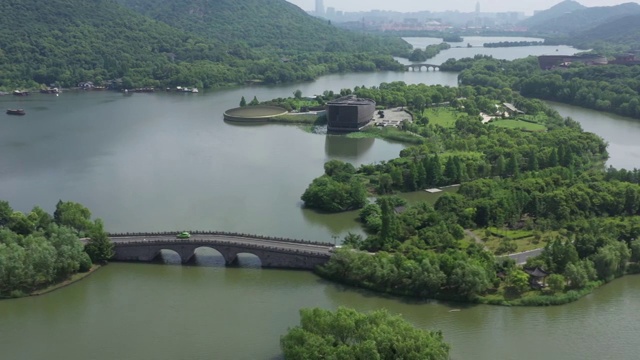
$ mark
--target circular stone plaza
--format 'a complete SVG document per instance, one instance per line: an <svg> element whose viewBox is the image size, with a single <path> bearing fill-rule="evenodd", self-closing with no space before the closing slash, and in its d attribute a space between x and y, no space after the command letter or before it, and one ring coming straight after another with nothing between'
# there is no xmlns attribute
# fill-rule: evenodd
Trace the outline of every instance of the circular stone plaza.
<svg viewBox="0 0 640 360"><path fill-rule="evenodd" d="M286 109L275 106L259 105L257 106L249 106L230 109L224 112L224 120L234 122L265 122L270 120L275 117L284 115L288 113Z"/></svg>

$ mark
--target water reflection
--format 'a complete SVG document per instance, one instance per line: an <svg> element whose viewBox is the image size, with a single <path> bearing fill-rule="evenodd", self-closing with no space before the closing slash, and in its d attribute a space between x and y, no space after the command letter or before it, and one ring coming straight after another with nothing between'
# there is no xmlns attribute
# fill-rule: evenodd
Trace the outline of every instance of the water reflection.
<svg viewBox="0 0 640 360"><path fill-rule="evenodd" d="M325 135L325 153L327 157L339 159L345 161L354 161L358 159L368 152L375 142L375 138L349 138L343 135Z"/></svg>
<svg viewBox="0 0 640 360"><path fill-rule="evenodd" d="M315 240L327 242L335 242L340 243L342 240L349 232L365 236L365 233L357 220L359 212L358 210L331 214L321 213L310 209L302 208L301 211L306 224L312 227L320 227L326 229L327 234L324 238Z"/></svg>
<svg viewBox="0 0 640 360"><path fill-rule="evenodd" d="M168 265L180 265L182 264L182 260L180 255L175 251L168 249L162 249L159 255L154 258L153 262L156 262Z"/></svg>
<svg viewBox="0 0 640 360"><path fill-rule="evenodd" d="M238 253L236 259L232 262L232 266L240 267L245 268L262 268L262 262L260 258L256 255L251 253Z"/></svg>

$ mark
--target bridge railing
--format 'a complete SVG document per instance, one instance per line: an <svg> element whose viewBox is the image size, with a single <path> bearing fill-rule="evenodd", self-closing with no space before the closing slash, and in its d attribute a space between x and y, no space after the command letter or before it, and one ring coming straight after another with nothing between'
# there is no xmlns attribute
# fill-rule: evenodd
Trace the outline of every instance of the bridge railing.
<svg viewBox="0 0 640 360"><path fill-rule="evenodd" d="M206 231L196 230L194 231L187 231L193 235L203 235L224 236L257 239L272 241L295 243L324 246L332 246L333 244L327 242L309 241L311 240L297 239L260 235L241 233L218 231ZM115 233L109 233L109 237L136 237L169 236L174 237L183 231L161 231L159 232L137 232Z"/></svg>
<svg viewBox="0 0 640 360"><path fill-rule="evenodd" d="M263 250L282 253L291 254L309 255L329 258L331 255L326 253L295 249L290 249L266 245L250 244L231 244L225 241L213 240L188 239L186 242L191 244L207 246L234 246L251 249ZM152 246L160 246L183 245L185 242L176 240L169 241L165 240L153 240L149 241L135 241L123 243L115 243L116 248L121 247Z"/></svg>

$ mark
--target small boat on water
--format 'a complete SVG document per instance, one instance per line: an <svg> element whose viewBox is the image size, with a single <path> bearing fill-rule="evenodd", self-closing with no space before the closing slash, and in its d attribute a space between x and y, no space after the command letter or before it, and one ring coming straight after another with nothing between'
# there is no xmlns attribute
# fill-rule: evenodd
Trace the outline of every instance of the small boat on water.
<svg viewBox="0 0 640 360"><path fill-rule="evenodd" d="M25 115L26 113L24 109L9 109L5 112L9 115Z"/></svg>

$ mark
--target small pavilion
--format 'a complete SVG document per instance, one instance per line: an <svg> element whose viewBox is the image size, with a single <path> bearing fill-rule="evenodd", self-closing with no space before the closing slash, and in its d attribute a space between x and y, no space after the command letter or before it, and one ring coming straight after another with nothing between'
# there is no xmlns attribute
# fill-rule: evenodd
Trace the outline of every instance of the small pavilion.
<svg viewBox="0 0 640 360"><path fill-rule="evenodd" d="M540 289L546 287L546 277L551 274L539 267L534 268L525 268L524 270L530 277L530 285L534 288Z"/></svg>

